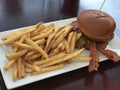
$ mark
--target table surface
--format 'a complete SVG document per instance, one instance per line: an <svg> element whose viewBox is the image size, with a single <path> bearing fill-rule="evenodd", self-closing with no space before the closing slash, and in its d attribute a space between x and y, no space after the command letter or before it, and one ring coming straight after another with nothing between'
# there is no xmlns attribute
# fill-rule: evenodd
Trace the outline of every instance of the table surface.
<svg viewBox="0 0 120 90"><path fill-rule="evenodd" d="M82 10L91 9L99 9L101 4L103 0L77 0L0 0L0 31L4 31L12 29L18 28L35 24L40 21L44 22L48 22L58 20L74 17L76 17L78 13L82 11ZM120 90L120 62L116 63L111 62L113 61L107 60L105 61L100 63L99 71L90 73L87 71L87 67L70 72L60 75L50 78L40 81L27 85L14 89L17 90L24 90L28 89L41 90L87 90ZM117 25L115 33L120 37L120 17L119 19L120 11L120 1L118 0L106 0L106 1L102 9L102 10L107 12L112 15L115 20ZM1 73L0 74L0 90L6 90L6 89Z"/></svg>

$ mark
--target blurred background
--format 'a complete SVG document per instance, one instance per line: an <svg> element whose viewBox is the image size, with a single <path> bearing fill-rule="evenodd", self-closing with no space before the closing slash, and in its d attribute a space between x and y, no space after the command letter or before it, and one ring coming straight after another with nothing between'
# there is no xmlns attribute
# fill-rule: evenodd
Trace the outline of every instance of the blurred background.
<svg viewBox="0 0 120 90"><path fill-rule="evenodd" d="M0 28L1 32L3 30L13 29L17 27L17 28L26 26L35 24L36 23L40 21L44 22L48 22L62 19L76 17L79 12L83 10L90 9L99 9L103 1L104 0L58 0L33 0L0 0L0 17L3 17L1 18L0 19ZM107 12L111 15L112 15L115 20L117 24L117 28L115 29L120 29L120 20L119 16L120 12L119 8L120 8L119 0L106 0L106 1L102 9L102 11L106 11Z"/></svg>

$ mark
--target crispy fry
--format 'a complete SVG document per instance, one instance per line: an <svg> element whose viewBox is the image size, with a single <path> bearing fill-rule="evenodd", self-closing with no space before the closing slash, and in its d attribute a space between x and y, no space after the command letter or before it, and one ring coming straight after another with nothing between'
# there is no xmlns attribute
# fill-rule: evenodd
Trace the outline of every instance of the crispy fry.
<svg viewBox="0 0 120 90"><path fill-rule="evenodd" d="M77 34L77 32L74 32L73 35L73 37L71 41L71 45L70 49L71 47L71 51L72 53L75 47L76 40Z"/></svg>
<svg viewBox="0 0 120 90"><path fill-rule="evenodd" d="M71 44L71 40L72 40L73 34L75 34L73 32L70 32L69 36L68 37L67 41L68 41L69 45ZM71 46L70 47L71 47Z"/></svg>
<svg viewBox="0 0 120 90"><path fill-rule="evenodd" d="M41 38L43 39L40 39L34 42L37 43L35 44L41 45L45 44L46 41L45 38Z"/></svg>
<svg viewBox="0 0 120 90"><path fill-rule="evenodd" d="M53 34L49 35L48 39L47 40L45 48L45 52L48 52L48 47L55 34L54 32Z"/></svg>
<svg viewBox="0 0 120 90"><path fill-rule="evenodd" d="M17 70L18 72L17 67L17 63L15 63L13 67L13 76L12 77L13 81L16 81L17 79Z"/></svg>
<svg viewBox="0 0 120 90"><path fill-rule="evenodd" d="M18 70L18 79L22 78L21 77L22 71L21 73L22 69L22 66L21 62L22 64L21 58L18 58L17 63L18 68L17 66Z"/></svg>
<svg viewBox="0 0 120 90"><path fill-rule="evenodd" d="M38 51L29 51L26 55L26 57L28 57L34 54L38 53Z"/></svg>
<svg viewBox="0 0 120 90"><path fill-rule="evenodd" d="M34 60L40 57L41 56L43 56L39 53L35 53L37 54L34 54L28 57L29 60Z"/></svg>
<svg viewBox="0 0 120 90"><path fill-rule="evenodd" d="M48 31L48 32L41 34L31 38L31 39L35 41L36 40L47 37L53 32L53 29L49 30Z"/></svg>
<svg viewBox="0 0 120 90"><path fill-rule="evenodd" d="M66 51L66 53L70 54L69 53L71 52L69 43L67 43L69 42L65 40L64 42Z"/></svg>
<svg viewBox="0 0 120 90"><path fill-rule="evenodd" d="M49 66L51 67L42 68L41 71L36 72L32 72L31 75L34 75L42 73L51 71L60 69L64 67L64 64L57 64L59 65Z"/></svg>
<svg viewBox="0 0 120 90"><path fill-rule="evenodd" d="M55 49L58 44L62 42L65 36L63 33L55 42L54 44L53 42L52 49Z"/></svg>
<svg viewBox="0 0 120 90"><path fill-rule="evenodd" d="M53 52L52 50L49 54L49 58L50 57L57 55L61 53L65 53L65 51Z"/></svg>
<svg viewBox="0 0 120 90"><path fill-rule="evenodd" d="M24 50L19 51L15 53L7 54L6 57L10 60L14 58L16 58L24 55L24 53L25 55L28 50L24 49Z"/></svg>
<svg viewBox="0 0 120 90"><path fill-rule="evenodd" d="M64 28L68 25L64 24L56 27L55 28L54 30L57 35L58 31L62 31L60 30Z"/></svg>
<svg viewBox="0 0 120 90"><path fill-rule="evenodd" d="M23 63L21 63L21 78L25 77L26 73L25 75L25 65L24 67Z"/></svg>
<svg viewBox="0 0 120 90"><path fill-rule="evenodd" d="M82 35L82 33L77 33L77 39L76 37L77 41Z"/></svg>
<svg viewBox="0 0 120 90"><path fill-rule="evenodd" d="M12 37L14 36L12 35L19 35L17 34L21 32L18 30L19 31L15 31L5 35L5 36L2 37L2 40L6 40Z"/></svg>
<svg viewBox="0 0 120 90"><path fill-rule="evenodd" d="M59 32L55 34L54 39L56 39L60 37L63 33L64 32L64 28L63 30L57 31Z"/></svg>
<svg viewBox="0 0 120 90"><path fill-rule="evenodd" d="M64 46L63 42L62 42L58 44L56 48L55 48L53 52L58 52L63 49L64 49L63 45Z"/></svg>
<svg viewBox="0 0 120 90"><path fill-rule="evenodd" d="M31 35L32 37L38 34L40 30L44 28L44 26L42 22L40 22L36 24L34 31L31 32Z"/></svg>
<svg viewBox="0 0 120 90"><path fill-rule="evenodd" d="M45 28L40 31L39 34L40 34L43 33L41 34L48 32L48 30L52 29L54 26L54 24L52 23L50 24L45 26Z"/></svg>
<svg viewBox="0 0 120 90"><path fill-rule="evenodd" d="M86 49L83 49L85 48L81 49L73 53L69 54L68 55L61 58L53 61L45 64L43 65L40 66L42 67L46 67L57 64L62 62L67 61L67 60L79 55L81 53Z"/></svg>
<svg viewBox="0 0 120 90"><path fill-rule="evenodd" d="M59 53L61 54L58 54L47 59L34 62L35 65L40 65L51 62L51 61L56 60L65 56L67 54L63 53Z"/></svg>
<svg viewBox="0 0 120 90"><path fill-rule="evenodd" d="M14 42L13 44L14 46L19 47L24 49L33 50L37 50L35 48L27 44L20 43L18 42Z"/></svg>
<svg viewBox="0 0 120 90"><path fill-rule="evenodd" d="M10 60L4 67L4 70L7 71L16 61L16 59L14 59Z"/></svg>

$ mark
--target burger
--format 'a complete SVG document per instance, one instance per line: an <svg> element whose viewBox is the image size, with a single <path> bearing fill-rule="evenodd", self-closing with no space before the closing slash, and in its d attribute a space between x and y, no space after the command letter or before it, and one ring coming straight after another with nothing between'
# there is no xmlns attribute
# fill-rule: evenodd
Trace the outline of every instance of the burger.
<svg viewBox="0 0 120 90"><path fill-rule="evenodd" d="M97 50L104 54L107 57L115 62L119 61L120 60L120 56L118 55L117 54L117 53L110 50L107 50L105 49L109 41L114 37L114 33L116 26L115 20L112 17L112 16L105 12L98 10L86 10L79 13L81 14L78 14L77 19L77 24L80 31L83 35L83 36L87 38L88 46L88 47L90 51L90 55L92 58L91 62L90 60L89 69L87 69L91 72L92 71L98 70L99 64L99 57L97 53Z"/></svg>

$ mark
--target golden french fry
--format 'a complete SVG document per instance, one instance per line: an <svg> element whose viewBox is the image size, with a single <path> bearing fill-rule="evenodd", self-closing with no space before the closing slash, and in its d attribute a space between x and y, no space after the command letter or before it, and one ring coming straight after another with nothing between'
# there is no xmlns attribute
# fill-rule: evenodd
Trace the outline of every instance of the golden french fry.
<svg viewBox="0 0 120 90"><path fill-rule="evenodd" d="M31 38L31 39L35 41L36 40L41 39L47 37L53 32L53 27L50 31L49 29L48 32L35 36Z"/></svg>
<svg viewBox="0 0 120 90"><path fill-rule="evenodd" d="M34 60L40 57L41 56L43 56L39 53L35 53L37 54L34 54L28 57L29 60Z"/></svg>
<svg viewBox="0 0 120 90"><path fill-rule="evenodd" d="M77 56L73 58L77 59L75 60L79 60L90 61L92 58L88 56Z"/></svg>
<svg viewBox="0 0 120 90"><path fill-rule="evenodd" d="M72 53L75 47L76 40L77 36L77 32L74 32L73 35L71 42L71 43L70 47L71 45L70 49L71 47L71 51Z"/></svg>
<svg viewBox="0 0 120 90"><path fill-rule="evenodd" d="M60 42L54 50L52 51L57 53L58 52L60 52L60 50L64 50L64 45L62 41L61 44Z"/></svg>
<svg viewBox="0 0 120 90"><path fill-rule="evenodd" d="M18 58L17 63L18 68L17 66L18 70L18 79L22 78L21 77L22 71L21 73L22 66L21 62L22 64L21 58Z"/></svg>
<svg viewBox="0 0 120 90"><path fill-rule="evenodd" d="M62 34L55 42L52 46L52 49L55 49L59 43L63 41L64 37L64 34Z"/></svg>
<svg viewBox="0 0 120 90"><path fill-rule="evenodd" d="M77 33L77 39L76 37L77 41L82 35L82 33Z"/></svg>
<svg viewBox="0 0 120 90"><path fill-rule="evenodd" d="M15 63L13 67L13 76L12 77L13 81L16 81L17 79L17 70L18 72L17 67L17 63Z"/></svg>
<svg viewBox="0 0 120 90"><path fill-rule="evenodd" d="M60 42L62 43L58 44L57 48L62 48L60 47L64 46L63 42Z"/></svg>
<svg viewBox="0 0 120 90"><path fill-rule="evenodd" d="M64 30L65 32L62 33L66 35L65 36L71 31L73 27L69 25L64 28Z"/></svg>
<svg viewBox="0 0 120 90"><path fill-rule="evenodd" d="M38 67L39 66L33 65L32 65L23 60L22 59L22 63L27 67L33 70L34 71L40 71L42 69Z"/></svg>
<svg viewBox="0 0 120 90"><path fill-rule="evenodd" d="M40 31L39 34L40 34L43 33L41 34L48 32L48 30L51 30L54 26L54 24L52 23L50 24L45 26L45 28Z"/></svg>
<svg viewBox="0 0 120 90"><path fill-rule="evenodd" d="M59 65L49 66L51 67L42 68L41 71L36 72L32 72L31 75L34 75L42 73L51 71L60 69L64 67L64 64L57 64Z"/></svg>
<svg viewBox="0 0 120 90"><path fill-rule="evenodd" d="M38 34L39 32L44 26L42 22L40 22L36 24L34 31L31 32L31 36L34 36Z"/></svg>
<svg viewBox="0 0 120 90"><path fill-rule="evenodd" d="M34 45L34 48L37 48L35 49L43 55L43 57L48 58L48 55L47 54L43 49L30 39L28 38L26 38L26 42L32 45L33 47Z"/></svg>
<svg viewBox="0 0 120 90"><path fill-rule="evenodd" d="M82 53L85 49L83 48L77 51L67 55L59 59L55 60L54 60L51 62L47 63L43 65L40 66L42 67L46 67L60 63L68 60L68 59L72 59L73 57L77 56Z"/></svg>
<svg viewBox="0 0 120 90"><path fill-rule="evenodd" d="M64 28L68 25L64 24L56 27L55 28L54 30L57 35L58 31L62 31L60 30Z"/></svg>
<svg viewBox="0 0 120 90"><path fill-rule="evenodd" d="M70 46L68 42L68 41L65 40L64 42L65 46L64 44L66 52L68 55L70 52Z"/></svg>
<svg viewBox="0 0 120 90"><path fill-rule="evenodd" d="M16 61L16 59L14 59L10 60L4 67L4 70L7 71Z"/></svg>
<svg viewBox="0 0 120 90"><path fill-rule="evenodd" d="M24 35L33 31L35 29L33 28L31 29L29 29L24 32L19 33L19 34L12 37L8 39L3 41L4 42L0 42L0 45L7 44L9 44L19 39Z"/></svg>
<svg viewBox="0 0 120 90"><path fill-rule="evenodd" d="M47 40L45 48L45 52L48 52L48 47L55 34L54 32L53 34L49 35Z"/></svg>
<svg viewBox="0 0 120 90"><path fill-rule="evenodd" d="M38 53L37 51L29 51L26 55L27 57L32 55Z"/></svg>
<svg viewBox="0 0 120 90"><path fill-rule="evenodd" d="M17 58L24 55L24 53L25 55L28 50L24 49L24 50L19 51L15 53L7 54L6 57L10 60L14 58Z"/></svg>
<svg viewBox="0 0 120 90"><path fill-rule="evenodd" d="M61 30L59 31L55 34L54 39L57 39L58 38L63 34L64 30Z"/></svg>
<svg viewBox="0 0 120 90"><path fill-rule="evenodd" d="M34 61L29 59L23 59L27 61L26 62L32 65L34 64Z"/></svg>
<svg viewBox="0 0 120 90"><path fill-rule="evenodd" d="M26 73L25 75L25 65L24 67L23 63L21 63L21 78L25 77Z"/></svg>
<svg viewBox="0 0 120 90"><path fill-rule="evenodd" d="M57 47L58 48L61 50L64 50L65 49L64 40L62 40L64 41L60 43Z"/></svg>
<svg viewBox="0 0 120 90"><path fill-rule="evenodd" d="M67 41L68 41L69 45L71 44L71 40L72 40L73 34L75 34L73 32L70 32L69 36L68 37ZM70 47L71 47L71 46Z"/></svg>
<svg viewBox="0 0 120 90"><path fill-rule="evenodd" d="M55 53L60 52L60 49L59 48L55 48L53 52Z"/></svg>
<svg viewBox="0 0 120 90"><path fill-rule="evenodd" d="M14 42L13 45L17 47L19 47L23 49L32 50L37 50L35 48L30 45L17 42Z"/></svg>
<svg viewBox="0 0 120 90"><path fill-rule="evenodd" d="M52 39L47 49L47 52L51 50L49 49L51 49L53 44L54 44L56 40L54 39ZM52 50L53 50L53 49L52 48Z"/></svg>
<svg viewBox="0 0 120 90"><path fill-rule="evenodd" d="M41 38L43 39L40 39L34 42L37 43L35 44L41 45L45 44L46 41L45 38Z"/></svg>
<svg viewBox="0 0 120 90"><path fill-rule="evenodd" d="M2 37L2 40L6 40L12 37L14 36L12 35L19 35L17 34L21 32L18 30L19 31L15 31L5 35L5 36Z"/></svg>
<svg viewBox="0 0 120 90"><path fill-rule="evenodd" d="M65 56L67 54L63 53L59 53L61 54L58 54L47 59L34 62L35 65L40 65L51 62L51 61L56 60Z"/></svg>
<svg viewBox="0 0 120 90"><path fill-rule="evenodd" d="M35 27L35 28L39 28L42 24L43 26L43 22L38 22Z"/></svg>
<svg viewBox="0 0 120 90"><path fill-rule="evenodd" d="M49 54L49 58L50 57L57 55L61 53L65 53L65 51L53 52L52 50Z"/></svg>

